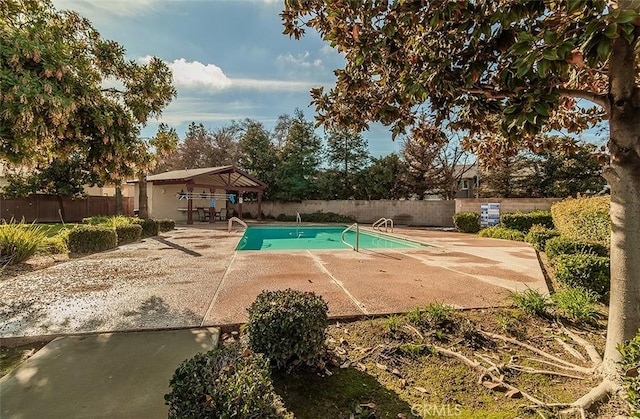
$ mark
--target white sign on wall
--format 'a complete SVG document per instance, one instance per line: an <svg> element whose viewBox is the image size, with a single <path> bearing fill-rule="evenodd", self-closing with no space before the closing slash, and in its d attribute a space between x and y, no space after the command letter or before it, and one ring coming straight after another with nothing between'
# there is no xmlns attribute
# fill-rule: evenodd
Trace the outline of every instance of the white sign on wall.
<svg viewBox="0 0 640 419"><path fill-rule="evenodd" d="M486 227L498 225L500 220L500 203L481 203L481 210L480 219L481 227Z"/></svg>

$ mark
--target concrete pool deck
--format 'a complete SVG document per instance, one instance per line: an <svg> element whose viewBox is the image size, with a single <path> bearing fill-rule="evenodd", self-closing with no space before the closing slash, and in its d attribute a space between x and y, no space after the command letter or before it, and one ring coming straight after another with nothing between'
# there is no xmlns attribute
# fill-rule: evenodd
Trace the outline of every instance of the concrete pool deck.
<svg viewBox="0 0 640 419"><path fill-rule="evenodd" d="M234 251L242 232L229 233L221 223L212 225L180 226L174 231L110 251L75 259L41 270L27 273L8 279L0 279L0 337L89 333L114 331L203 327L236 324L246 321L246 309L260 291L288 288L317 292L328 302L330 316L335 318L404 312L433 302L447 303L461 308L480 308L507 304L509 291L522 291L528 288L549 292L535 252L529 244L419 228L397 228L394 235L430 244L434 247L408 249L297 251Z"/></svg>

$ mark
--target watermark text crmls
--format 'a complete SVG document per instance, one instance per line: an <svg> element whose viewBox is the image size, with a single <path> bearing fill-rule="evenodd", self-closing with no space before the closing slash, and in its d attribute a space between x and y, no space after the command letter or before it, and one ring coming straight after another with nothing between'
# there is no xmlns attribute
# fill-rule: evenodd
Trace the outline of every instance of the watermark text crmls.
<svg viewBox="0 0 640 419"><path fill-rule="evenodd" d="M417 417L452 417L461 416L462 412L462 406L458 404L414 404L411 409L411 413Z"/></svg>

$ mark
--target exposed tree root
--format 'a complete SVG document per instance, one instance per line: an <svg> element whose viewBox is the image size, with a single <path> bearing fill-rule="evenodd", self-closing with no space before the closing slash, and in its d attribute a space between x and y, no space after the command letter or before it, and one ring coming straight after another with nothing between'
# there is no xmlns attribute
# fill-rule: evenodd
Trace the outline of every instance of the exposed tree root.
<svg viewBox="0 0 640 419"><path fill-rule="evenodd" d="M603 362L602 358L597 350L594 345L590 343L575 333L571 331L563 326L562 331L573 340L584 348L588 355L594 367L599 365Z"/></svg>
<svg viewBox="0 0 640 419"><path fill-rule="evenodd" d="M571 346L558 337L555 337L556 342L562 346L565 351L577 359L581 361L586 362L586 359L581 353Z"/></svg>
<svg viewBox="0 0 640 419"><path fill-rule="evenodd" d="M533 346L509 337L479 330L479 333L487 337L500 340L522 347L543 357L553 361L557 364L564 365L564 369L570 369L585 374L590 374L594 372L594 368L588 368L577 365L557 357Z"/></svg>
<svg viewBox="0 0 640 419"><path fill-rule="evenodd" d="M569 408L559 412L562 414L570 414L579 413L582 417L586 417L585 411L589 409L593 405L607 398L608 396L617 392L619 388L619 386L611 380L605 378L600 384L574 402L570 404Z"/></svg>

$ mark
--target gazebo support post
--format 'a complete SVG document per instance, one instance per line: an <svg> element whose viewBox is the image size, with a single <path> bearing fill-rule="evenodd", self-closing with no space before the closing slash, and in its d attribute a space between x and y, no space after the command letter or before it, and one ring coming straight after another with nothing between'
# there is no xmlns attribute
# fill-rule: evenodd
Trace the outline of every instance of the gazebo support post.
<svg viewBox="0 0 640 419"><path fill-rule="evenodd" d="M243 196L244 192L243 190L239 190L238 193L239 211L239 217L237 218L243 219Z"/></svg>
<svg viewBox="0 0 640 419"><path fill-rule="evenodd" d="M215 222L215 207L211 205L215 191L215 188L210 188L209 191L212 198L210 198L209 215L209 223L212 224Z"/></svg>
<svg viewBox="0 0 640 419"><path fill-rule="evenodd" d="M193 222L193 216L192 212L193 208L193 202L192 198L193 188L192 186L187 186L188 195L187 200L187 224L192 226Z"/></svg>
<svg viewBox="0 0 640 419"><path fill-rule="evenodd" d="M262 213L261 205L262 203L262 191L258 191L257 196L257 220L260 221L263 219L261 217Z"/></svg>

